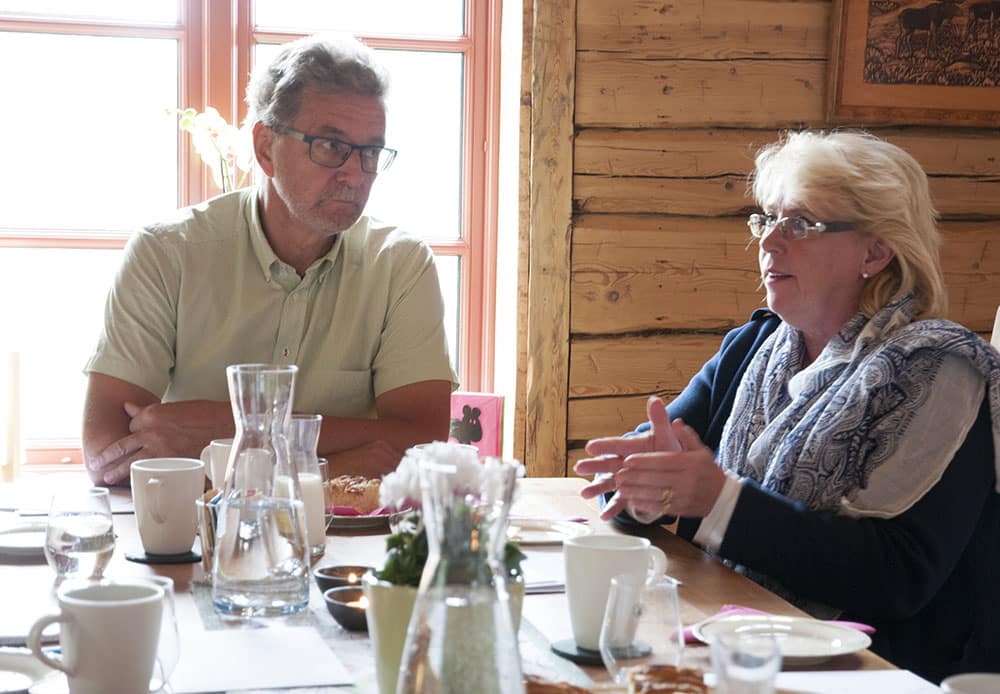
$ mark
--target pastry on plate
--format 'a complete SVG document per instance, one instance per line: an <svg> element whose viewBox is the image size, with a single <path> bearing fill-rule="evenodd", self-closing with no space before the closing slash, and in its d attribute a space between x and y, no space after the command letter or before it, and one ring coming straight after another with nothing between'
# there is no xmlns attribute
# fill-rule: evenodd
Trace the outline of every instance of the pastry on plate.
<svg viewBox="0 0 1000 694"><path fill-rule="evenodd" d="M371 479L361 476L341 475L326 481L324 485L324 499L326 507L351 507L363 514L371 513L379 507L379 494L381 479Z"/></svg>
<svg viewBox="0 0 1000 694"><path fill-rule="evenodd" d="M647 665L635 669L628 672L627 676L630 694L707 694L708 689L703 680L703 673L699 670L688 668L679 668L668 665Z"/></svg>
<svg viewBox="0 0 1000 694"><path fill-rule="evenodd" d="M554 682L535 675L524 675L524 681L526 694L590 694L590 690L579 687L566 682Z"/></svg>

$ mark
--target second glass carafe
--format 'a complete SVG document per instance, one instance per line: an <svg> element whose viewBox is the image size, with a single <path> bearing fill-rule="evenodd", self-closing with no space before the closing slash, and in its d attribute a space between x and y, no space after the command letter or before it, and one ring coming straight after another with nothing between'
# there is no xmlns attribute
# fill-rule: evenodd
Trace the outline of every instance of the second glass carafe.
<svg viewBox="0 0 1000 694"><path fill-rule="evenodd" d="M483 694L524 694L516 632L512 620L502 555L506 540L509 508L520 463L487 457L477 475L446 462L430 459L419 462L423 519L426 527L429 552L407 633L396 694L448 694L473 691Z"/></svg>

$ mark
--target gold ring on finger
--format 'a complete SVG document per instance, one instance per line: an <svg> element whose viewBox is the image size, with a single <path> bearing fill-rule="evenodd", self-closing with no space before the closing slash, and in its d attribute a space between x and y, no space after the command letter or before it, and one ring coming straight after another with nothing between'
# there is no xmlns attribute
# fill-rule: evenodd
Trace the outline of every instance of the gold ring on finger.
<svg viewBox="0 0 1000 694"><path fill-rule="evenodd" d="M662 505L662 514L665 515L669 514L669 511L671 506L673 494L673 489L668 487L663 492L661 497Z"/></svg>

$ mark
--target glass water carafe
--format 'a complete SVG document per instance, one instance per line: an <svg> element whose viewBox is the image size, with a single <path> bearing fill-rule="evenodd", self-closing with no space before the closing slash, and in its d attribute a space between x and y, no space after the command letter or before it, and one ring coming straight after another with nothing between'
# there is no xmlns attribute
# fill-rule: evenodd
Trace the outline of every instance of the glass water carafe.
<svg viewBox="0 0 1000 694"><path fill-rule="evenodd" d="M487 457L471 489L468 478L453 465L431 459L422 460L419 468L422 496L422 511L428 539L429 556L423 571L415 605L407 633L397 687L397 694L475 692L482 694L511 694L524 692L516 632L513 625L502 559L506 538L509 508L520 463Z"/></svg>
<svg viewBox="0 0 1000 694"><path fill-rule="evenodd" d="M236 428L223 495L219 508L212 582L212 597L215 610L225 615L245 617L281 615L300 611L307 606L309 594L309 558L302 500L297 474L290 460L287 431L292 405L297 367L285 365L247 364L226 367Z"/></svg>

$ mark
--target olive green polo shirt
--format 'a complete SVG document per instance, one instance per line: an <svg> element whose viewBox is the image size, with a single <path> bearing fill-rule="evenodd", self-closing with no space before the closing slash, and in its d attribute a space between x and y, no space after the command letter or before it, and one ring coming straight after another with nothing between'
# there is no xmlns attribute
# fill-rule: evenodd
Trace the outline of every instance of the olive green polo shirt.
<svg viewBox="0 0 1000 694"><path fill-rule="evenodd" d="M147 227L132 236L107 301L102 335L84 371L104 373L143 387L168 402L196 399L229 400L225 367L237 363L289 363L298 365L294 410L333 416L375 417L374 398L387 391L424 380L449 380L457 388L457 378L451 368L443 322L444 308L432 253L425 243L395 228L365 217L340 234L330 251L311 265L302 278L274 254L260 225L256 190L249 187L179 211L176 220Z"/></svg>

